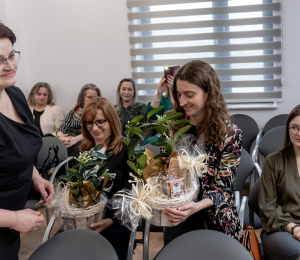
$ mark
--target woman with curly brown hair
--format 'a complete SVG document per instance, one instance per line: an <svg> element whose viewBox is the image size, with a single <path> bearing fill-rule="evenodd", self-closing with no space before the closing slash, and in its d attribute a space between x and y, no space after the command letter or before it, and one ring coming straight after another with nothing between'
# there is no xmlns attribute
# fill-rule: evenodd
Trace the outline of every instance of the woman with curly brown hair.
<svg viewBox="0 0 300 260"><path fill-rule="evenodd" d="M179 69L174 79L173 87L174 107L173 112L180 112L183 114L182 119L189 119L192 126L188 132L198 137L204 132L206 147L206 162L208 166L208 170L199 178L201 185L201 190L198 198L199 202L192 202L177 209L168 208L163 212L170 220L172 227L165 229L165 245L178 236L190 231L204 228L204 222L207 223L208 228L220 231L240 241L242 238L242 229L234 202L234 194L236 182L237 170L240 160L241 154L242 134L240 129L236 126L230 123L224 98L222 92L219 80L213 68L207 63L200 60L195 60L186 64Z"/></svg>

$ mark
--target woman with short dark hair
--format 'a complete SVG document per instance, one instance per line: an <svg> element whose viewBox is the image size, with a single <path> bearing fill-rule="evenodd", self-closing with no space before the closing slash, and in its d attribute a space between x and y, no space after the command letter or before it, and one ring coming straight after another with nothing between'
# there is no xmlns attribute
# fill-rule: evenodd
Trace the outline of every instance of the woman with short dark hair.
<svg viewBox="0 0 300 260"><path fill-rule="evenodd" d="M267 259L277 260L282 259L291 260L298 259L300 252L300 161L300 105L297 105L290 113L287 120L285 135L285 139L282 148L276 152L271 154L267 157L263 167L261 178L261 182L259 194L259 202L260 214L263 230L261 235L263 248Z"/></svg>

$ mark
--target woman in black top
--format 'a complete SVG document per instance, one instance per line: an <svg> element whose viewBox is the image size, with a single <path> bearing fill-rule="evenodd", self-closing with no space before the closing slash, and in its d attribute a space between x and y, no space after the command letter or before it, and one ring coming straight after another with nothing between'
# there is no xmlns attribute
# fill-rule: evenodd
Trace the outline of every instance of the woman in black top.
<svg viewBox="0 0 300 260"><path fill-rule="evenodd" d="M80 147L81 152L88 150L96 145L103 144L104 148L102 148L101 152L114 151L114 155L110 156L107 161L107 167L111 173L115 173L116 177L108 182L105 189L104 189L109 200L116 192L123 189L131 189L131 185L128 181L130 177L129 174L132 170L127 164L128 157L127 152L127 147L120 141L122 128L120 121L116 112L111 102L106 99L101 97L97 97L85 105L82 115L82 124L83 122L82 135L84 136L85 140ZM130 232L126 227L120 225L119 221L114 216L115 211L107 208L104 218L102 221L92 224L96 232L100 233L112 244L116 251L120 260L122 259L126 259L128 246L129 242Z"/></svg>
<svg viewBox="0 0 300 260"><path fill-rule="evenodd" d="M43 220L41 213L28 209L24 209L28 193L31 185L46 198L43 204L47 204L51 202L54 197L54 192L53 185L49 182L40 177L33 164L35 159L42 144L42 141L38 130L33 123L33 118L28 106L25 98L21 90L13 86L16 81L16 72L18 67L19 53L12 48L16 38L14 34L8 27L0 23L0 259L11 260L17 260L20 246L20 237L19 232L25 233L37 229Z"/></svg>

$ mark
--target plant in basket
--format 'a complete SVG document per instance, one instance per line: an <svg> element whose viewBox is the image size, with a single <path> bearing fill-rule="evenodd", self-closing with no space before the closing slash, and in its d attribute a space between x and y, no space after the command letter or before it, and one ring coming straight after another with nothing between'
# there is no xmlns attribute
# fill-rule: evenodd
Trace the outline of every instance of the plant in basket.
<svg viewBox="0 0 300 260"><path fill-rule="evenodd" d="M176 208L188 203L197 197L199 189L199 181L194 170L194 166L205 171L205 166L203 162L205 156L200 148L195 152L191 145L196 142L191 135L183 135L190 129L191 125L186 125L190 121L185 119L175 120L183 115L180 113L172 113L162 116L157 116L157 122L149 122L150 117L160 111L164 107L158 107L147 114L147 123L140 123L144 116L137 116L128 123L126 133L127 139L122 141L128 145L128 151L129 159L128 164L134 171L137 175L132 175L137 183L133 188L131 192L132 200L130 198L128 191L122 191L115 196L116 200L113 206L116 208L126 208L126 213L122 212L120 219L131 219L131 225L125 224L128 228L132 230L137 226L138 218L141 216L148 219L153 224L159 226L168 226L168 221L161 211L168 207ZM135 147L135 139L131 137L136 135L142 138L143 130L156 129L162 136L150 144L164 148L166 151L156 155L150 151L141 147ZM181 127L176 133L172 130L175 125ZM123 216L128 214L128 218Z"/></svg>
<svg viewBox="0 0 300 260"><path fill-rule="evenodd" d="M59 184L58 186L56 194L57 199L55 207L55 215L62 220L61 225L64 230L79 228L90 229L90 224L101 221L103 214L103 212L107 202L107 198L102 192L109 180L115 178L116 174L114 173L110 173L106 165L106 159L114 153L114 151L106 153L106 155L100 152L103 146L102 144L101 144L83 153L82 152L78 158L74 158L80 163L67 170L69 175L61 175L60 178L69 182L68 184L62 188Z"/></svg>

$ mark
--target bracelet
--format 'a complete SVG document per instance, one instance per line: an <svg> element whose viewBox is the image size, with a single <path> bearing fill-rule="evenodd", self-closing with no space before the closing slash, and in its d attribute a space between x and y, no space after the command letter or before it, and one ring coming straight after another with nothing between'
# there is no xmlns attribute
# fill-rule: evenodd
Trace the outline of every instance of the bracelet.
<svg viewBox="0 0 300 260"><path fill-rule="evenodd" d="M14 225L8 229L13 229L13 226L15 226L17 224L18 220L18 216L16 211L14 211L16 215L16 220Z"/></svg>
<svg viewBox="0 0 300 260"><path fill-rule="evenodd" d="M159 100L155 100L153 97L153 100L155 103L159 103L161 101Z"/></svg>

